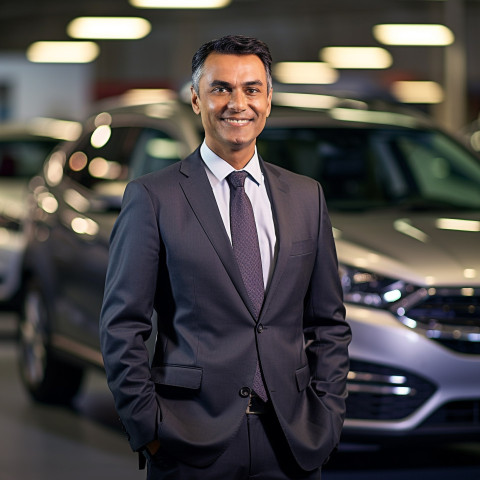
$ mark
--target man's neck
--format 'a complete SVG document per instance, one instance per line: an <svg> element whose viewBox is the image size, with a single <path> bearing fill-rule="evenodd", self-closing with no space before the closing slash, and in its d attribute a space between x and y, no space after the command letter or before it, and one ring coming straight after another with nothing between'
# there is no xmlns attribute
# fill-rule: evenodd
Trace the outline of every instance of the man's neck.
<svg viewBox="0 0 480 480"><path fill-rule="evenodd" d="M248 148L243 148L238 150L232 149L217 151L210 147L207 141L207 146L218 156L233 167L234 169L239 170L243 169L247 165L254 155L255 151L255 144Z"/></svg>

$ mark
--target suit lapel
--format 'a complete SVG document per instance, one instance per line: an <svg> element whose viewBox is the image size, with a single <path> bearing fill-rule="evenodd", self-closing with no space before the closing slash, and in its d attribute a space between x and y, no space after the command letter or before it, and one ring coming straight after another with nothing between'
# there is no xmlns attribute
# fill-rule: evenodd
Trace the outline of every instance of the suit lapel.
<svg viewBox="0 0 480 480"><path fill-rule="evenodd" d="M289 210L289 187L287 183L281 179L281 174L276 170L272 169L260 159L260 161L266 181L267 192L271 202L276 232L277 250L277 256L271 280L265 293L265 298L262 312L268 311L268 307L271 300L275 295L275 291L281 279L290 254L292 241L292 216L288 214Z"/></svg>
<svg viewBox="0 0 480 480"><path fill-rule="evenodd" d="M180 180L180 185L188 202L200 224L215 250L232 281L237 291L253 317L255 319L254 310L245 287L238 267L233 252L230 241L227 234L209 181L198 148L194 153L181 162L180 169L182 176Z"/></svg>

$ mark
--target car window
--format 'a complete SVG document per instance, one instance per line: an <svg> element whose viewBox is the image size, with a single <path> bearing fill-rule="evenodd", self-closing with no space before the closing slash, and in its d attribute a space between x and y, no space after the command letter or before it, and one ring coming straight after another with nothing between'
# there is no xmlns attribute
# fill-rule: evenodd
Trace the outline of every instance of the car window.
<svg viewBox="0 0 480 480"><path fill-rule="evenodd" d="M99 127L90 135L84 138L66 161L65 174L70 178L90 189L98 190L106 188L106 184L111 183L119 184L130 180L138 176L164 167L180 159L178 142L171 138L165 132L156 129L137 127L119 127L111 128L102 124L101 131Z"/></svg>
<svg viewBox="0 0 480 480"><path fill-rule="evenodd" d="M401 149L408 163L410 169L424 197L457 204L475 207L480 207L480 169L477 162L469 155L458 147L446 137L431 133L423 135L417 135L404 138L399 141Z"/></svg>
<svg viewBox="0 0 480 480"><path fill-rule="evenodd" d="M29 139L24 140L10 141L4 141L0 142L0 177L6 177L29 178L33 176L39 172L45 159L57 142L53 141L37 139L33 140Z"/></svg>
<svg viewBox="0 0 480 480"><path fill-rule="evenodd" d="M157 129L146 128L148 129L143 129L132 153L131 164L131 170L129 176L132 179L144 174L161 169L181 159L182 145L178 140L172 138L164 132Z"/></svg>
<svg viewBox="0 0 480 480"><path fill-rule="evenodd" d="M323 186L326 198L331 208L348 209L369 208L411 203L423 208L449 205L453 207L480 208L480 162L476 157L439 131L395 128L296 128L266 128L259 138L257 144L259 152L264 158L285 168L317 179Z"/></svg>

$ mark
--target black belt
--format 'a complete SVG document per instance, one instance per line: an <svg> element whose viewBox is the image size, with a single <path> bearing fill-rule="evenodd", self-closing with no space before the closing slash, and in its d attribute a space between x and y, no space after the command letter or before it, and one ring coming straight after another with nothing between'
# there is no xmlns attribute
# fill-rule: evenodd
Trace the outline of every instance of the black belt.
<svg viewBox="0 0 480 480"><path fill-rule="evenodd" d="M264 402L259 396L252 392L249 398L249 403L247 407L246 413L253 415L259 415L267 413L270 409L270 402Z"/></svg>

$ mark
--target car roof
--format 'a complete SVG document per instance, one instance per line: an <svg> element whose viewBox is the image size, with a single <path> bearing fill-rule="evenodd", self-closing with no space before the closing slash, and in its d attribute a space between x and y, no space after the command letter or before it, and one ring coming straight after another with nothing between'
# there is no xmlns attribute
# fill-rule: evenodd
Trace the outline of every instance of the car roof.
<svg viewBox="0 0 480 480"><path fill-rule="evenodd" d="M294 93L290 92L278 92L274 91L271 114L267 121L267 128L296 127L380 128L384 127L413 129L436 128L435 124L422 112L400 104L377 99L373 100L353 98L346 96ZM94 105L89 121L92 122L99 113L103 111L117 117L133 117L137 115L161 118L167 118L177 116L183 116L199 129L202 128L200 118L194 114L186 97L182 97L170 90L162 90L157 97L160 101L154 101L150 98L146 97L138 99L124 95L103 100Z"/></svg>

